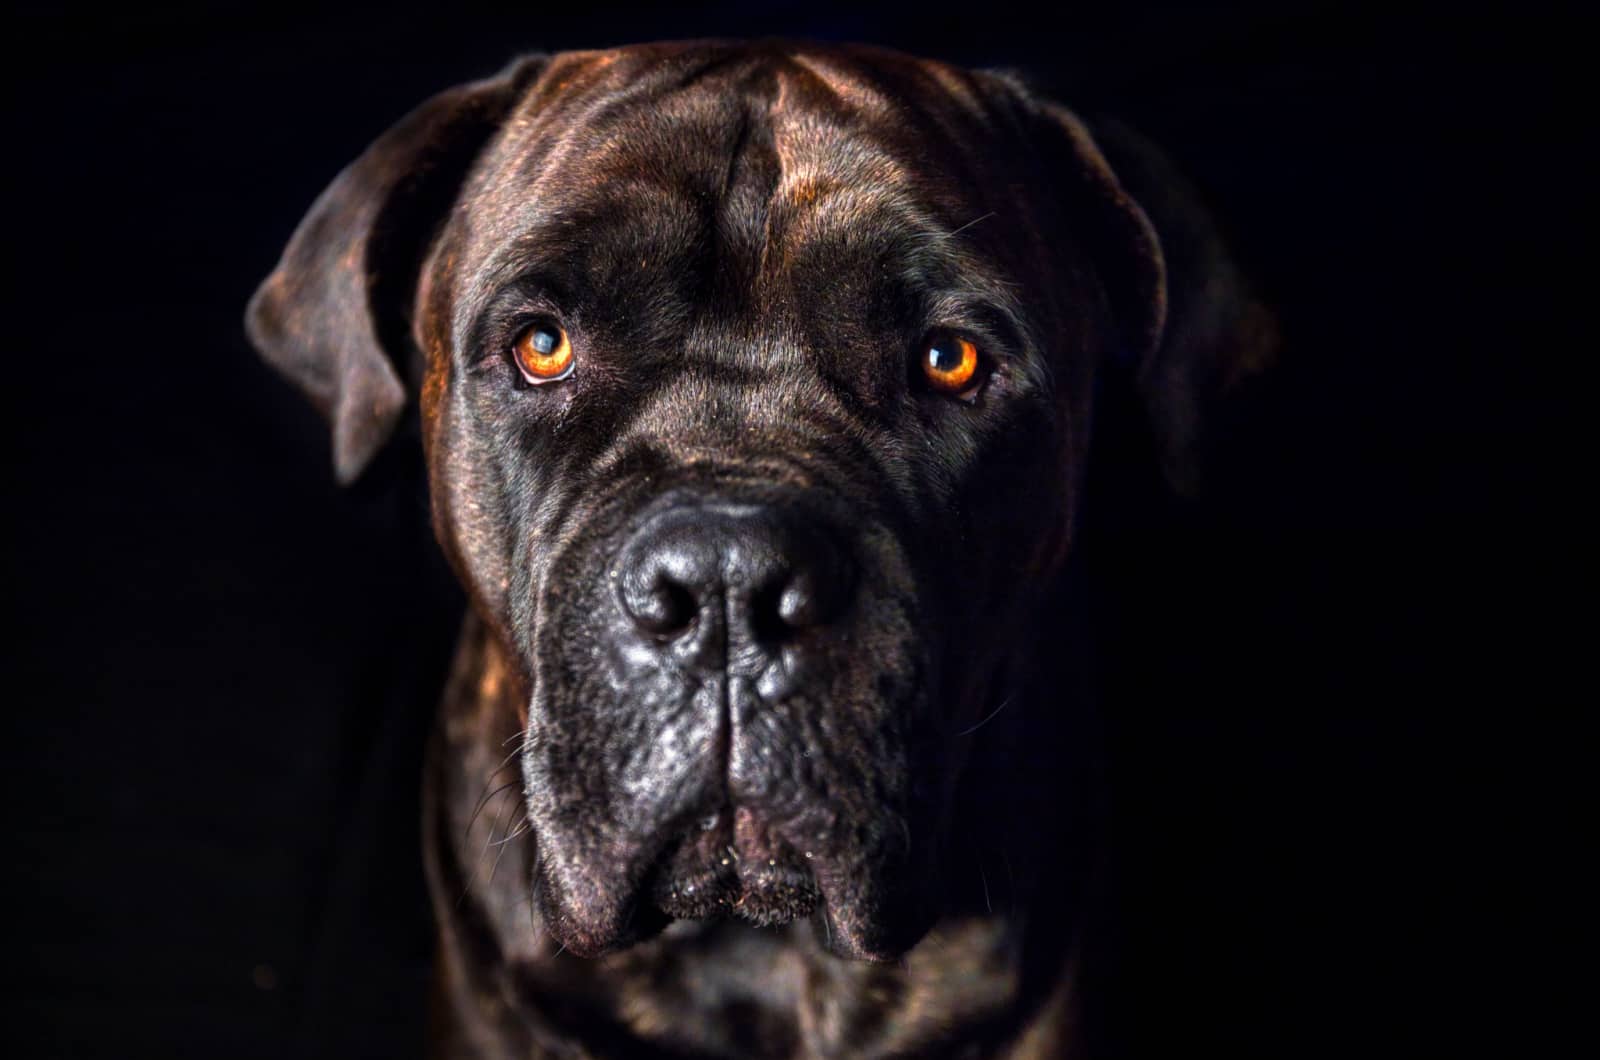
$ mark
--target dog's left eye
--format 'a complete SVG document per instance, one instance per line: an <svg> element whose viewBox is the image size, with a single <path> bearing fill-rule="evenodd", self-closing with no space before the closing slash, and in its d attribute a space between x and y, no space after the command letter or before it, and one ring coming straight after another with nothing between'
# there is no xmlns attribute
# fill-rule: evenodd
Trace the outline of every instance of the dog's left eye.
<svg viewBox="0 0 1600 1060"><path fill-rule="evenodd" d="M976 397L988 375L986 359L976 343L954 331L940 330L932 333L919 345L918 358L921 374L925 382L937 392L969 401Z"/></svg>
<svg viewBox="0 0 1600 1060"><path fill-rule="evenodd" d="M529 384L539 385L564 379L572 373L575 360L570 340L564 329L552 323L537 323L522 331L513 345L513 355L519 370Z"/></svg>

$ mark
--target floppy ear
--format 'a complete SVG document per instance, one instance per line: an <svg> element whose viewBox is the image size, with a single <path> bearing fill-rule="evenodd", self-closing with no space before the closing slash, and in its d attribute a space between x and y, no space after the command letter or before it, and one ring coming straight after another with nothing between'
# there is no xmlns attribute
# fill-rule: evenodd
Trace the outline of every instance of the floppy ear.
<svg viewBox="0 0 1600 1060"><path fill-rule="evenodd" d="M305 393L332 425L334 470L341 485L353 482L390 436L407 400L402 374L413 357L407 319L420 267L439 223L448 213L475 159L548 60L542 55L521 58L496 77L452 88L431 98L383 134L322 193L293 234L277 267L254 293L246 312L246 334L264 358Z"/></svg>
<svg viewBox="0 0 1600 1060"><path fill-rule="evenodd" d="M1269 364L1278 338L1272 317L1253 296L1226 249L1215 224L1190 186L1157 149L1127 129L1107 123L1094 132L1066 107L1034 97L1014 76L1001 75L1030 110L1038 155L1060 190L1061 207L1075 237L1086 240L1121 342L1113 357L1133 372L1169 482L1181 493L1193 493L1199 484L1205 413L1237 382Z"/></svg>
<svg viewBox="0 0 1600 1060"><path fill-rule="evenodd" d="M1193 493L1200 484L1208 415L1239 382L1268 368L1275 355L1279 338L1275 319L1256 297L1229 252L1219 226L1192 185L1153 144L1127 127L1111 122L1097 122L1095 139L1120 185L1140 207L1161 242L1165 290L1165 322L1159 342L1136 363L1137 381L1170 482L1182 493Z"/></svg>

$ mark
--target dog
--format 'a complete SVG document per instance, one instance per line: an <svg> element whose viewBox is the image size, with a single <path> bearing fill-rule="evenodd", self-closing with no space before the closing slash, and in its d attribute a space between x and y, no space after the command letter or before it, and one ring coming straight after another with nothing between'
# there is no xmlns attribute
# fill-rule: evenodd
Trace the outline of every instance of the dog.
<svg viewBox="0 0 1600 1060"><path fill-rule="evenodd" d="M442 92L385 133L319 197L247 309L249 338L331 421L335 476L356 480L411 407L418 410L436 535L471 602L425 776L427 871L440 934L434 1049L448 1056L709 1056L1068 1055L1081 1045L1075 984L1096 890L1095 740L1081 678L1081 637L1053 616L1080 506L1101 380L1126 377L1148 411L1153 449L1179 489L1196 482L1204 411L1233 383L1266 364L1272 329L1183 180L1131 132L1089 126L1009 73L965 70L872 47L767 41L673 43L524 57L495 77Z"/></svg>

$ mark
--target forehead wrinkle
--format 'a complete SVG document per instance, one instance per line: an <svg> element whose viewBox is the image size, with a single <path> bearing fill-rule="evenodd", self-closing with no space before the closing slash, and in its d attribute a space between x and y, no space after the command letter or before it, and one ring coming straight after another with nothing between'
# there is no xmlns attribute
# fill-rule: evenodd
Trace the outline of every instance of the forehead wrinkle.
<svg viewBox="0 0 1600 1060"><path fill-rule="evenodd" d="M866 47L843 59L832 53L799 53L791 60L827 88L845 109L875 118L874 127L885 130L885 139L920 139L935 131L951 145L984 136L990 117L971 73L937 61L915 59ZM862 65L860 52L871 53L876 61ZM920 145L911 143L913 152Z"/></svg>
<svg viewBox="0 0 1600 1060"><path fill-rule="evenodd" d="M582 122L586 137L583 143L585 167L604 178L611 175L635 177L652 176L663 182L707 176L683 164L693 155L682 150L683 138L704 136L714 141L725 136L731 124L730 119L742 111L737 102L720 93L697 91L669 85L653 99L637 101L637 106L628 105L628 101L610 100L584 115ZM535 175L538 180L547 179L551 166L532 161L540 172Z"/></svg>
<svg viewBox="0 0 1600 1060"><path fill-rule="evenodd" d="M520 271L539 235L507 240L504 232L536 233L562 218L638 213L640 196L648 196L654 217L682 211L685 232L705 222L690 178L704 175L670 170L685 157L678 140L697 126L726 135L753 103L745 92L691 90L706 70L726 66L730 53L721 48L686 62L617 62L617 53L591 53L578 62L556 63L532 88L478 175L478 209L461 219L466 232L458 277L472 282L458 306L482 301L490 285ZM767 73L776 90L762 100L778 175L759 211L757 268L751 280L759 291L784 270L797 243L873 244L891 231L908 258L942 261L941 271L968 270L983 256L956 252L953 230L971 220L980 201L971 188L928 187L917 177L918 145L928 134L950 136L948 117L916 112L922 136L908 136L900 121L862 121L863 114L906 111L906 105L884 89L885 72L856 70L825 55L792 50L749 56L733 86L745 85L752 71ZM962 77L919 66L893 74L934 83L962 110L974 105ZM596 173L602 175L575 186L568 170ZM642 106L669 120L636 121ZM503 194L507 179L527 188L520 194ZM766 298L767 308L774 311L783 299Z"/></svg>
<svg viewBox="0 0 1600 1060"><path fill-rule="evenodd" d="M1028 386L1049 389L1048 372L1034 318L1021 299L1022 286L1008 278L986 231L1028 221L1016 215L1010 199L984 195L963 151L955 150L959 191L949 195L944 185L929 189L920 169L930 135L954 149L975 135L971 123L988 124L988 109L973 77L966 71L929 61L859 71L833 62L831 57L801 54L791 60L815 84L825 86L836 106L829 108L799 106L780 111L774 137L783 171L775 217L781 216L786 260L798 244L881 247L884 262L912 287L940 281L928 300L929 315L959 319L977 305L997 313L1022 342L1011 360ZM930 85L935 91L917 96L951 104L918 109L913 116L922 136L907 139L899 123L859 122L856 116L870 108L905 110L889 87L897 77Z"/></svg>
<svg viewBox="0 0 1600 1060"><path fill-rule="evenodd" d="M606 102L610 94L592 94L617 57L613 54L586 53L571 57L561 55L531 87L478 163L465 200L473 204L472 211L459 211L469 230L469 237L483 231L503 232L517 204L516 198L502 194L507 185L543 171L559 170L577 149L591 112Z"/></svg>
<svg viewBox="0 0 1600 1060"><path fill-rule="evenodd" d="M735 63L754 68L756 58L736 47L717 45L697 51L690 47L660 47L646 50L665 57L652 62L648 55L638 55L612 69L602 84L588 84L589 98L541 108L537 99L529 99L524 106L547 114L572 111L572 103L581 104L579 113L570 114L555 158L541 158L529 150L518 152L523 161L520 175L534 180L534 191L551 171L553 161L564 161L581 145L586 164L637 172L641 162L656 169L665 179L671 176L668 166L682 159L680 126L693 123L709 127L714 134L727 127L729 114L739 108L724 92L693 91L695 83ZM620 53L605 53L615 59Z"/></svg>
<svg viewBox="0 0 1600 1060"><path fill-rule="evenodd" d="M559 198L560 182L589 165L594 157L616 156L627 143L624 137L608 134L617 123L637 114L649 95L671 90L675 72L647 64L641 73L638 62L618 62L626 56L618 52L581 53L576 63L555 62L528 92L477 168L467 200L475 205L471 211L460 211L467 230L468 255L484 241L477 236L486 233L489 240L539 218L526 216L546 198ZM671 159L675 151L635 151L635 159ZM523 188L521 195L504 195L507 185Z"/></svg>
<svg viewBox="0 0 1600 1060"><path fill-rule="evenodd" d="M865 81L808 56L796 56L794 60L810 79L825 81L841 106L826 109L801 105L775 109L774 140L781 171L776 203L784 226L801 238L836 238L852 244L881 226L862 223L884 217L891 225L934 236L953 236L953 230L979 214L984 200L963 163L956 182L928 182L922 171L928 162L927 134L950 135L946 123L937 121L927 129L927 115L918 114L924 137L907 138L899 123L859 121L863 109L875 106L905 108ZM939 150L940 168L949 169L948 156L962 154L955 150Z"/></svg>
<svg viewBox="0 0 1600 1060"><path fill-rule="evenodd" d="M814 69L802 56L795 56L788 76L780 77L778 93L771 110L773 148L779 173L766 209L757 283L762 288L784 291L791 286L789 273L801 249L833 240L841 247L872 245L901 223L921 224L920 209L910 194L909 170L886 146L871 123L859 121L861 101L841 92L847 85ZM817 105L817 85L828 93L822 106Z"/></svg>
<svg viewBox="0 0 1600 1060"><path fill-rule="evenodd" d="M597 221L609 226L624 224L641 210L649 211L657 222L648 229L650 240L633 240L630 250L643 260L670 256L693 247L700 229L699 208L692 193L676 182L647 173L637 173L580 189L577 195L539 192L537 186L502 213L502 223L482 226L483 237L469 244L465 268L458 270L458 310L454 333L459 336L495 294L542 264L549 266L583 264L583 258L573 252L592 248L592 242L585 239L586 225ZM508 239L497 234L506 228L520 234ZM676 216L677 224L666 223Z"/></svg>
<svg viewBox="0 0 1600 1060"><path fill-rule="evenodd" d="M780 185L787 191L797 182L817 178L819 168L827 171L835 182L849 179L874 178L899 185L905 182L906 170L888 153L877 124L862 121L868 112L884 110L892 105L859 78L849 78L817 65L811 56L796 53L779 73L777 97L772 104L773 136L784 178Z"/></svg>
<svg viewBox="0 0 1600 1060"><path fill-rule="evenodd" d="M926 204L894 178L903 169L891 157L881 154L859 160L867 176L847 181L834 180L829 167L816 165L812 159L797 164L785 175L781 222L784 230L773 235L792 244L826 245L844 250L861 247L877 251L884 264L895 268L904 278L959 277L963 288L981 290L984 298L1013 315L1021 315L1012 285L989 266L987 256L966 232L978 222L988 220L994 212L981 214L958 225L939 217L938 204Z"/></svg>
<svg viewBox="0 0 1600 1060"><path fill-rule="evenodd" d="M690 227L703 211L703 201L717 192L723 170L695 165L705 156L680 150L683 139L729 139L746 104L724 92L692 91L693 82L741 55L700 57L686 71L672 62L637 77L620 68L597 87L608 90L589 100L540 107L537 91L518 113L516 136L503 138L488 169L492 176L486 183L516 182L525 188L521 195L506 197L498 210L473 230L487 232L493 240L499 232L541 230L567 216L576 218L638 215L641 196L649 199L656 218L679 211L686 222L677 229L685 245L694 242ZM481 240L469 242L469 258L484 255L483 274L504 279L528 255L527 240L550 238L525 236L508 244L501 239L484 248ZM582 184L571 182L569 169L585 175ZM626 77L621 91L610 91L611 82Z"/></svg>
<svg viewBox="0 0 1600 1060"><path fill-rule="evenodd" d="M641 210L652 211L658 222L648 233L655 237L666 227L658 223L676 213L684 222L666 233L689 243L698 220L692 197L677 186L647 178L632 178L585 190L581 196L564 201L555 196L534 198L518 216L517 236L487 247L487 256L477 270L481 277L478 286L494 288L511 282L539 262L550 263L587 243L595 230L590 225L597 221L607 229L626 224L631 215ZM678 247L663 247L654 239L631 243L631 249L646 258Z"/></svg>
<svg viewBox="0 0 1600 1060"><path fill-rule="evenodd" d="M859 70L841 68L830 62L827 56L801 51L789 55L789 61L817 84L823 87L844 107L857 111L868 110L878 112L900 108L901 104L887 95L863 76Z"/></svg>

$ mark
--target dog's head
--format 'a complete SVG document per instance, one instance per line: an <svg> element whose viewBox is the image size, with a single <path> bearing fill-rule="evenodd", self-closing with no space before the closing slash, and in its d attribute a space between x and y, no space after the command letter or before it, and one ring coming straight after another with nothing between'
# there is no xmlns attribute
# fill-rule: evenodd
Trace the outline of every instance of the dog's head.
<svg viewBox="0 0 1600 1060"><path fill-rule="evenodd" d="M967 730L1006 695L1033 606L1069 544L1098 372L1119 358L1161 394L1173 467L1193 437L1189 397L1221 372L1219 341L1164 342L1169 283L1160 237L1081 122L1009 79L866 48L694 43L528 58L498 77L439 95L378 140L318 201L249 310L254 343L330 414L340 479L355 478L417 394L439 539L516 673L527 728L522 763L544 921L570 950L591 955L626 943L663 917L738 916L765 925L816 913L835 952L877 959L903 952L936 915L942 835Z"/></svg>

